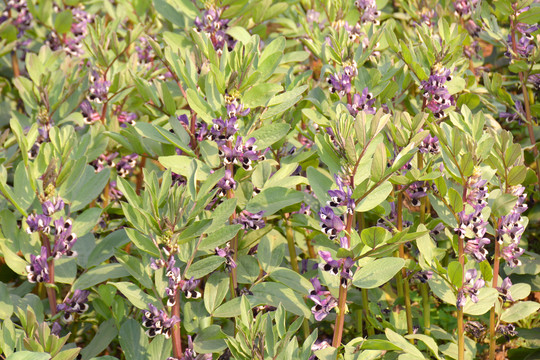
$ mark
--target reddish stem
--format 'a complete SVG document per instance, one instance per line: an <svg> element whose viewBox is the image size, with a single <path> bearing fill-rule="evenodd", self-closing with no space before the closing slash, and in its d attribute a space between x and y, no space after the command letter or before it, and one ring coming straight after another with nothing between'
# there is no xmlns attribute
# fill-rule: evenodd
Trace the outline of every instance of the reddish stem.
<svg viewBox="0 0 540 360"><path fill-rule="evenodd" d="M181 340L181 323L179 322L173 326L172 331L173 353L175 358L180 359L183 357L182 345ZM175 296L176 300L174 305L172 309L172 316L177 316L180 320L180 291L177 291Z"/></svg>
<svg viewBox="0 0 540 360"><path fill-rule="evenodd" d="M41 240L46 249L47 257L52 259L47 261L48 265L49 275L49 279L48 284L54 284L54 279L55 275L54 270L54 259L51 258L52 253L51 250L51 245L48 236L42 233L40 233ZM55 316L57 312L57 302L55 289L53 287L47 286L46 289L47 294L51 313L51 316Z"/></svg>

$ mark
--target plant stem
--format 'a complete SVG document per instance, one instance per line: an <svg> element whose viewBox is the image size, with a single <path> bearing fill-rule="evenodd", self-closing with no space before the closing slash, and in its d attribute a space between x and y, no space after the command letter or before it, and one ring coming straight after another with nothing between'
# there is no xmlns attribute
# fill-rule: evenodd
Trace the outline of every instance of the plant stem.
<svg viewBox="0 0 540 360"><path fill-rule="evenodd" d="M11 54L12 67L13 71L14 77L15 78L20 76L20 70L18 61L16 51L12 51Z"/></svg>
<svg viewBox="0 0 540 360"><path fill-rule="evenodd" d="M136 181L136 194L139 196L142 188L144 178L144 174L143 170L145 166L146 162L146 157L142 157L139 167L139 173L137 174Z"/></svg>
<svg viewBox="0 0 540 360"><path fill-rule="evenodd" d="M457 333L458 331L458 360L464 360L464 335L465 337L464 330L464 317L463 308L458 308L457 318L458 324ZM458 242L459 261L461 265L463 275L464 277L464 249L463 238L459 237ZM463 192L466 193L466 187Z"/></svg>
<svg viewBox="0 0 540 360"><path fill-rule="evenodd" d="M495 310L495 306L493 306L490 311L490 335L489 358L491 360L495 359L496 340L495 335L496 317ZM493 271L493 275L492 288L496 288L498 285L498 279L500 263L500 245L498 241L495 241L494 266Z"/></svg>
<svg viewBox="0 0 540 360"><path fill-rule="evenodd" d="M51 250L51 245L48 236L40 232L40 237L44 246L46 247L47 257L52 259L47 261L48 265L49 275L49 279L48 284L54 285L54 279L55 275L54 268L54 259L51 258L52 253ZM55 316L57 312L57 305L56 292L54 288L50 286L46 286L46 290L48 298L50 310L51 312L51 316Z"/></svg>
<svg viewBox="0 0 540 360"><path fill-rule="evenodd" d="M398 278L398 281L401 280L401 284L397 283L403 288L403 292L405 299L405 304L407 323L408 334L412 334L413 332L412 314L411 309L410 290L409 283L407 279L406 269L402 267L401 272L401 278ZM402 232L403 228L403 195L401 191L399 191L397 197L397 205L396 209L397 215L397 230ZM404 244L399 244L399 256L403 259L405 259L405 253ZM410 342L415 342L412 338Z"/></svg>
<svg viewBox="0 0 540 360"><path fill-rule="evenodd" d="M291 222L289 219L290 214L286 214L286 235L288 246L291 265L292 268L296 273L300 274L297 257L293 230ZM304 319L303 324L303 331L306 339L309 335L310 331L309 330L309 325L307 319Z"/></svg>
<svg viewBox="0 0 540 360"><path fill-rule="evenodd" d="M531 114L529 98L528 93L526 86L527 80L523 72L519 72L518 74L520 81L523 97L523 104L525 109L526 121L529 136L531 144L533 148L533 152L536 164L536 172L538 180L538 185L540 189L540 161L538 148L536 144L536 140L534 135L533 122ZM518 56L517 49L517 45L515 23L511 16L511 34L512 48L514 55ZM517 16L516 11L513 15Z"/></svg>
<svg viewBox="0 0 540 360"><path fill-rule="evenodd" d="M231 279L230 284L231 298L236 298L237 280L237 273L236 268L232 268L230 274ZM231 248L233 252L233 259L236 264L237 259L238 241L238 237L236 234L231 241ZM233 188L227 191L227 199L231 199L235 197ZM231 177L234 177L234 164L228 164L227 169L231 171ZM236 211L235 209L229 219L230 223L232 224L236 218ZM228 146L233 147L229 140Z"/></svg>
<svg viewBox="0 0 540 360"><path fill-rule="evenodd" d="M342 280L340 277L340 283L338 306L338 315L335 322L334 331L334 335L332 345L333 347L338 348L341 344L343 332L345 313L347 293L347 287L340 285ZM354 221L354 214L348 214L346 220L346 230L345 230L347 242L347 248L350 248L351 233L352 225ZM354 177L351 177L351 184L354 184Z"/></svg>
<svg viewBox="0 0 540 360"><path fill-rule="evenodd" d="M376 334L375 333L373 326L369 321L368 319L369 313L369 302L368 293L367 289L361 289L362 299L362 310L368 336L372 336Z"/></svg>
<svg viewBox="0 0 540 360"><path fill-rule="evenodd" d="M427 284L423 283L419 285L422 298L423 315L424 329L425 334L429 336L430 334L430 306L429 289ZM420 223L425 225L426 215L427 201L428 199L426 195L420 199L421 203L420 208ZM417 163L418 169L423 168L423 154L419 151L417 158Z"/></svg>
<svg viewBox="0 0 540 360"><path fill-rule="evenodd" d="M179 359L183 357L183 354L181 340L181 328L180 321L173 326L172 331L173 353L175 358ZM176 299L175 303L172 309L172 316L176 316L180 319L180 291L177 291L175 295Z"/></svg>

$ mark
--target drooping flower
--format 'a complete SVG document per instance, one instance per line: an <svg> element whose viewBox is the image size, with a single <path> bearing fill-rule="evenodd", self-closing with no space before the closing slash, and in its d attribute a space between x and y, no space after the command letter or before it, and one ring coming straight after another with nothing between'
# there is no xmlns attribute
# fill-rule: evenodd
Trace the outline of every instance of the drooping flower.
<svg viewBox="0 0 540 360"><path fill-rule="evenodd" d="M74 291L72 298L67 297L62 304L57 305L57 310L64 312L62 319L67 323L73 322L73 314L82 314L89 309L88 300L88 296L90 292L86 290L80 290L78 289Z"/></svg>
<svg viewBox="0 0 540 360"><path fill-rule="evenodd" d="M234 260L233 255L234 257L234 251L232 250L229 242L227 242L226 247L222 248L216 247L215 252L218 256L225 258L225 269L230 272L232 269L237 267L237 265Z"/></svg>
<svg viewBox="0 0 540 360"><path fill-rule="evenodd" d="M133 154L127 155L123 157L122 158L116 165L116 169L119 176L123 178L127 176L133 171L136 166L137 162L138 154L134 153Z"/></svg>
<svg viewBox="0 0 540 360"><path fill-rule="evenodd" d="M431 74L428 80L423 80L419 88L423 91L424 100L426 104L426 108L430 109L433 113L435 118L439 119L445 117L445 110L455 105L455 98L449 93L445 83L452 80L451 71L443 68Z"/></svg>
<svg viewBox="0 0 540 360"><path fill-rule="evenodd" d="M375 102L375 98L373 96L369 91L367 87L363 89L362 94L355 93L352 97L352 101L351 104L347 104L347 108L351 114L351 115L356 116L358 112L363 111L368 114L375 114L377 109L373 106Z"/></svg>
<svg viewBox="0 0 540 360"><path fill-rule="evenodd" d="M31 262L26 267L28 281L32 283L47 282L49 281L49 270L47 260L47 250L45 246L42 246L40 255L36 256L32 254L30 256Z"/></svg>
<svg viewBox="0 0 540 360"><path fill-rule="evenodd" d="M260 211L256 213L252 213L246 210L244 210L237 215L239 216L235 218L234 223L242 225L243 230L257 230L262 228L265 226L265 222L263 218L264 211Z"/></svg>
<svg viewBox="0 0 540 360"><path fill-rule="evenodd" d="M320 209L319 215L321 220L320 225L324 233L329 236L330 240L335 240L338 234L345 229L345 225L343 221L343 215L339 216L335 214L331 207L327 206Z"/></svg>
<svg viewBox="0 0 540 360"><path fill-rule="evenodd" d="M152 304L148 304L149 310L145 311L142 319L144 328L145 327L149 329L146 332L147 336L153 337L159 334L163 334L167 338L169 338L171 334L172 328L176 323L180 322L180 319L176 316L169 317L163 309L159 310Z"/></svg>

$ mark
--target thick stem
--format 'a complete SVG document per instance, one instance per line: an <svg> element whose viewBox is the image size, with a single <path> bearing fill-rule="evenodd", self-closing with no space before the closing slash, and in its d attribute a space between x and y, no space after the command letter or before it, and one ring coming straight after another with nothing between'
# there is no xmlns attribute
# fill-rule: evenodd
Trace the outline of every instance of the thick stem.
<svg viewBox="0 0 540 360"><path fill-rule="evenodd" d="M361 289L362 301L362 310L366 328L368 336L376 335L373 326L369 321L368 319L369 313L369 302L368 293L367 289Z"/></svg>
<svg viewBox="0 0 540 360"><path fill-rule="evenodd" d="M405 297L405 304L407 323L408 334L413 334L413 327L411 305L410 294L410 290L409 283L407 279L406 269L402 267L401 272L401 279L404 297ZM403 231L403 196L402 192L398 192L397 201L397 231ZM399 250L399 255L402 259L406 259L404 245L400 243ZM411 343L415 341L411 339Z"/></svg>
<svg viewBox="0 0 540 360"><path fill-rule="evenodd" d="M18 61L16 51L12 51L11 54L12 68L14 76L14 78L19 77L20 75L20 70Z"/></svg>
<svg viewBox="0 0 540 360"><path fill-rule="evenodd" d="M347 288L346 286L341 285L343 278L340 278L340 285L338 305L338 315L335 322L334 331L334 335L332 345L333 347L338 348L341 344L343 332L345 313L346 308ZM350 248L350 240L352 225L354 221L354 214L348 214L346 220L346 228L347 248ZM350 184L354 184L353 178L352 180Z"/></svg>
<svg viewBox="0 0 540 360"><path fill-rule="evenodd" d="M51 259L47 261L48 265L49 275L49 279L48 284L54 285L55 270L54 265L54 259L50 257L52 254L51 249L51 245L48 236L40 232L40 236L44 247L46 247L47 257ZM55 316L57 312L57 303L56 292L54 288L50 286L46 286L46 290L48 298L51 314L51 316Z"/></svg>
<svg viewBox="0 0 540 360"><path fill-rule="evenodd" d="M289 214L287 214L286 217L287 218L286 223L286 235L288 246L292 270L299 274L300 274L297 257L293 230L291 222L288 218L289 218ZM304 319L303 324L303 331L306 339L309 335L309 325L307 319Z"/></svg>
<svg viewBox="0 0 540 360"><path fill-rule="evenodd" d="M230 275L231 279L230 284L231 297L234 298L236 297L236 290L238 285L237 282L237 274L236 267L231 269ZM231 248L233 252L233 259L236 264L237 259L238 241L238 236L235 236L231 241ZM228 164L227 169L231 171L231 177L234 177L234 164ZM227 193L227 198L230 199L234 198L234 190L230 189ZM229 221L232 224L236 218L236 209L230 217ZM233 147L232 146L229 141L229 146Z"/></svg>
<svg viewBox="0 0 540 360"><path fill-rule="evenodd" d="M491 360L495 360L496 340L495 336L496 320L495 307L494 305L490 311L490 335L489 358ZM492 288L496 288L498 285L498 279L500 263L500 245L498 241L495 241L494 266L493 271L493 275Z"/></svg>
<svg viewBox="0 0 540 360"><path fill-rule="evenodd" d="M464 324L464 317L463 308L458 308L457 318L458 324L457 333L458 331L458 360L464 360L464 340L465 335ZM459 237L458 244L458 255L460 264L461 264L462 272L464 275L464 259L465 261L464 252L464 239L461 237ZM464 193L466 193L466 189L465 187Z"/></svg>
<svg viewBox="0 0 540 360"><path fill-rule="evenodd" d="M533 148L533 153L535 158L536 166L536 172L538 180L538 185L540 189L540 164L539 151L536 142L534 134L533 124L530 107L530 103L528 93L526 86L527 80L523 72L519 72L518 74L520 81L523 97L523 103L525 110L527 128L529 136L530 141ZM513 19L511 19L511 35L512 47L513 51L516 56L518 55L517 50L517 41L516 36L515 23ZM515 13L516 17L518 15Z"/></svg>
<svg viewBox="0 0 540 360"><path fill-rule="evenodd" d="M173 353L175 358L180 359L183 357L182 345L181 340L181 326L180 321L173 326L172 331ZM175 295L176 299L175 303L172 309L172 316L176 316L180 319L180 291L177 291Z"/></svg>
<svg viewBox="0 0 540 360"><path fill-rule="evenodd" d="M427 284L424 283L420 284L420 289L422 300L423 313L424 331L426 335L430 336L430 307L429 288ZM420 211L420 223L425 224L426 220L427 196L425 196L420 199L421 200ZM418 168L421 169L423 168L423 154L419 152L417 158L418 164Z"/></svg>
<svg viewBox="0 0 540 360"><path fill-rule="evenodd" d="M143 170L145 166L146 162L146 157L142 157L141 161L140 162L139 171L136 178L136 191L137 195L140 195L144 179L144 174Z"/></svg>

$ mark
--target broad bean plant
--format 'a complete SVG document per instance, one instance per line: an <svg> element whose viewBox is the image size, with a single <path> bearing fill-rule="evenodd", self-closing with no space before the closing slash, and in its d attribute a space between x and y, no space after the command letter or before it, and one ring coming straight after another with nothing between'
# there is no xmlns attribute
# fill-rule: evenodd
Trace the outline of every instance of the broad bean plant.
<svg viewBox="0 0 540 360"><path fill-rule="evenodd" d="M0 12L0 359L72 360L329 359L531 359L540 357L540 191L539 121L540 65L540 5L537 1L425 0L401 1L349 0L3 0Z"/></svg>

